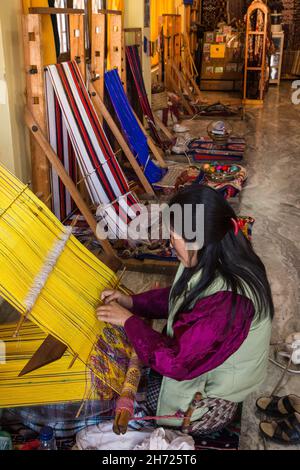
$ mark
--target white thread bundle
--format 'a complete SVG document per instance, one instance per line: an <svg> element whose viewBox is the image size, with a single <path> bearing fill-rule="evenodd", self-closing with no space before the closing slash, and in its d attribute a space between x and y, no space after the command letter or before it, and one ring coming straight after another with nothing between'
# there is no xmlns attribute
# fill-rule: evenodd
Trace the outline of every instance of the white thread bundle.
<svg viewBox="0 0 300 470"><path fill-rule="evenodd" d="M72 227L65 227L65 231L62 236L55 244L52 249L49 253L42 268L34 280L33 284L29 291L24 303L27 309L27 312L31 312L39 296L47 281L66 245L72 234Z"/></svg>

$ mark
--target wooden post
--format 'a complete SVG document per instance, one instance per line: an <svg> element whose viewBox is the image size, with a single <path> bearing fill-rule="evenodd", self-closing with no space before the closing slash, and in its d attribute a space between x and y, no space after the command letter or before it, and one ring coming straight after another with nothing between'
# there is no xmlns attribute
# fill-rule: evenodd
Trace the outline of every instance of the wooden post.
<svg viewBox="0 0 300 470"><path fill-rule="evenodd" d="M42 40L42 25L40 15L31 14L22 16L23 29L24 55L27 91L26 96L28 108L45 135L47 135L46 106L45 102L44 79L44 70ZM50 168L49 163L45 154L35 139L30 138L31 151L32 173L32 181L33 191L40 194L43 201L51 208L51 201Z"/></svg>
<svg viewBox="0 0 300 470"><path fill-rule="evenodd" d="M109 11L109 10L105 12L109 15L109 27L110 39L109 50L110 64L112 69L116 68L118 70L125 92L127 89L126 65L125 46L125 40L123 26L123 20L121 11Z"/></svg>
<svg viewBox="0 0 300 470"><path fill-rule="evenodd" d="M127 158L139 179L147 194L156 195L151 185L143 172L136 159L132 153L120 131L112 118L110 114L99 95L97 94L96 90L92 84L90 84L89 89L93 103L97 112L98 116L102 116L104 118L118 142Z"/></svg>
<svg viewBox="0 0 300 470"><path fill-rule="evenodd" d="M179 15L174 16L174 62L178 68L180 67L181 51L181 17L180 15Z"/></svg>
<svg viewBox="0 0 300 470"><path fill-rule="evenodd" d="M162 18L164 35L164 54L165 72L166 78L165 82L167 87L172 88L171 78L176 79L176 75L174 71L172 66L170 67L168 66L174 64L178 67L180 66L181 50L181 15L173 14L164 14Z"/></svg>
<svg viewBox="0 0 300 470"><path fill-rule="evenodd" d="M92 13L91 24L91 69L92 79L93 85L99 97L103 100L104 98L104 85L105 63L105 40L106 36L105 15L102 13Z"/></svg>
<svg viewBox="0 0 300 470"><path fill-rule="evenodd" d="M71 60L76 61L78 65L83 78L84 82L86 81L86 73L85 50L85 36L84 19L84 15L70 14L69 17L70 39L70 52Z"/></svg>

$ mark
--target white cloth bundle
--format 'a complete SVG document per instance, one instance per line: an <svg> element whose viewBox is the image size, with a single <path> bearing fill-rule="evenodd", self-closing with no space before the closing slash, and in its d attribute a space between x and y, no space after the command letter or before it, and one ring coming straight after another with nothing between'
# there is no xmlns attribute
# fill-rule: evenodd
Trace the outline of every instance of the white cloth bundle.
<svg viewBox="0 0 300 470"><path fill-rule="evenodd" d="M112 431L113 422L111 421L86 428L77 434L76 439L76 447L80 450L194 450L195 446L193 438L180 432L176 431L167 430L160 428L153 430L153 428L146 428L140 431L132 430L129 429L125 435L117 435Z"/></svg>

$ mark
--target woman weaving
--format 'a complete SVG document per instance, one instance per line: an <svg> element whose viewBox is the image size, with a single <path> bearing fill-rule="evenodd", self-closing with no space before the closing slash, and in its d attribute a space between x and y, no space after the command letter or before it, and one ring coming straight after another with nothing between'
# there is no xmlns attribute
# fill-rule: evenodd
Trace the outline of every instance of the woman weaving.
<svg viewBox="0 0 300 470"><path fill-rule="evenodd" d="M100 320L123 326L139 358L150 370L147 398L147 404L150 414L156 416L179 416L171 419L161 419L158 423L167 426L182 426L184 413L190 410L187 431L195 435L207 434L225 427L233 418L240 403L264 381L267 366L272 317L274 312L271 291L264 266L247 239L239 228L237 218L233 210L220 194L210 188L197 186L183 191L173 198L169 205L178 204L183 208L187 203L193 206L193 227L196 223L196 204L204 204L204 246L199 250L190 250L186 239L175 232L175 224L171 217L171 241L181 263L172 287L153 290L139 295L127 296L117 291L105 290L102 295L103 305L97 309L97 315ZM153 330L143 319L167 319L167 326L162 334ZM182 223L187 223L183 216Z"/></svg>

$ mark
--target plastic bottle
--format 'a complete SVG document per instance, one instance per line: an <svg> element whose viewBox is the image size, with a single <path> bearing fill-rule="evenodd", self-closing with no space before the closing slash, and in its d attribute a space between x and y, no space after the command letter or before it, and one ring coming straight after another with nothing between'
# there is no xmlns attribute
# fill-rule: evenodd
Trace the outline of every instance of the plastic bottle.
<svg viewBox="0 0 300 470"><path fill-rule="evenodd" d="M40 434L40 445L38 450L57 450L56 442L55 439L54 435L54 431L51 427L47 426L41 429Z"/></svg>
<svg viewBox="0 0 300 470"><path fill-rule="evenodd" d="M10 434L4 431L0 431L0 451L5 450L11 450L13 449L12 440Z"/></svg>

